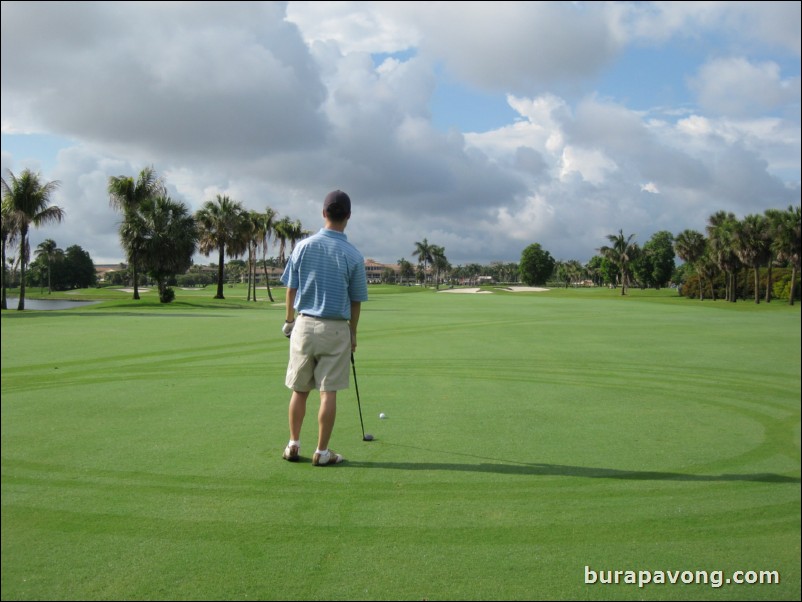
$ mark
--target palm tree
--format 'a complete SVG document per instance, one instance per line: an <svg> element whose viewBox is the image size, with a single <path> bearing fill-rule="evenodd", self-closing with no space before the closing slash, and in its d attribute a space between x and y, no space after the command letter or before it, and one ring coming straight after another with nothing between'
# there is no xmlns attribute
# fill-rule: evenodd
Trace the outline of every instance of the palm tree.
<svg viewBox="0 0 802 602"><path fill-rule="evenodd" d="M286 250L287 244L289 241L291 254L298 242L309 236L312 232L304 229L300 220L291 221L289 217L285 217L274 224L273 231L280 244L279 255L279 261L282 266L286 266Z"/></svg>
<svg viewBox="0 0 802 602"><path fill-rule="evenodd" d="M261 241L264 237L263 228L264 215L252 209L246 213L244 217L245 223L244 231L246 235L246 244L248 256L248 289L247 300L251 301L251 291L253 291L253 301L257 302L256 291L256 274L257 270L256 259L256 252Z"/></svg>
<svg viewBox="0 0 802 602"><path fill-rule="evenodd" d="M424 283L425 285L425 275L427 271L428 265L432 262L433 258L432 254L433 246L429 244L427 239L425 237L423 241L415 242L415 249L412 254L418 257L418 263L423 265Z"/></svg>
<svg viewBox="0 0 802 602"><path fill-rule="evenodd" d="M2 220L1 224L2 234L2 272L0 276L2 279L2 296L1 305L2 309L7 309L7 285L6 278L7 256L7 248L16 244L19 232L16 216L13 212L10 204L3 198L1 206L2 208Z"/></svg>
<svg viewBox="0 0 802 602"><path fill-rule="evenodd" d="M400 274L402 285L406 279L407 281L414 278L414 270L411 263L404 258L397 260L397 264L399 267L399 276Z"/></svg>
<svg viewBox="0 0 802 602"><path fill-rule="evenodd" d="M279 242L279 262L282 267L286 266L286 243L291 237L293 228L293 224L289 217L285 216L274 224L274 233L276 238Z"/></svg>
<svg viewBox="0 0 802 602"><path fill-rule="evenodd" d="M300 220L294 221L289 229L289 238L291 246L291 252L294 251L295 247L297 243L310 235L312 233L309 231L304 229Z"/></svg>
<svg viewBox="0 0 802 602"><path fill-rule="evenodd" d="M777 243L778 238L782 237L782 233L786 212L776 209L767 209L764 214L767 224L768 250L766 263L767 271L767 283L765 297L766 304L771 301L773 285L773 267L775 263L781 261L780 255Z"/></svg>
<svg viewBox="0 0 802 602"><path fill-rule="evenodd" d="M679 258L695 269L699 279L699 300L703 300L703 293L702 272L697 264L701 260L705 253L706 245L706 241L703 235L699 232L694 230L686 229L678 234L674 242L674 248Z"/></svg>
<svg viewBox="0 0 802 602"><path fill-rule="evenodd" d="M52 294L52 281L51 277L52 267L52 263L59 254L63 255L63 251L57 248L57 245L55 241L51 239L47 239L37 246L37 257L43 256L47 259L48 282L48 293Z"/></svg>
<svg viewBox="0 0 802 602"><path fill-rule="evenodd" d="M754 276L754 297L756 305L760 303L759 279L759 267L771 258L769 247L768 228L768 222L765 216L752 213L736 223L734 231L733 248L742 263L753 268Z"/></svg>
<svg viewBox="0 0 802 602"><path fill-rule="evenodd" d="M262 216L259 227L259 233L261 237L259 244L262 250L262 263L267 290L270 301L274 302L272 295L267 268L267 253L271 238L274 234L274 221L277 214L276 211L267 206L265 213L261 214Z"/></svg>
<svg viewBox="0 0 802 602"><path fill-rule="evenodd" d="M440 276L441 273L447 273L450 268L450 265L445 255L445 251L444 247L433 245L431 247L431 260L433 268L435 272L435 281L436 289L439 290Z"/></svg>
<svg viewBox="0 0 802 602"><path fill-rule="evenodd" d="M716 301L716 290L714 285L714 281L717 275L721 273L721 271L717 263L713 258L709 248L709 245L706 243L704 252L697 262L698 269L700 274L700 296L702 295L701 288L703 279L709 283L712 301Z"/></svg>
<svg viewBox="0 0 802 602"><path fill-rule="evenodd" d="M794 306L794 299L797 273L800 269L800 260L802 256L802 212L800 206L790 206L783 214L781 222L775 233L772 243L772 247L779 261L786 261L791 264L792 272L790 285L789 304Z"/></svg>
<svg viewBox="0 0 802 602"><path fill-rule="evenodd" d="M42 184L40 175L25 168L18 178L8 169L9 182L2 178L3 203L9 205L8 210L12 215L12 222L16 227L19 236L20 296L17 310L24 310L25 300L25 272L29 254L28 232L31 224L35 227L55 222L60 223L64 217L64 211L59 207L50 205L51 196L61 183L56 180Z"/></svg>
<svg viewBox="0 0 802 602"><path fill-rule="evenodd" d="M720 211L709 217L707 229L710 256L724 273L726 278L725 297L727 301L736 302L736 274L741 265L740 260L735 252L734 247L735 230L737 222L734 214L730 212Z"/></svg>
<svg viewBox="0 0 802 602"><path fill-rule="evenodd" d="M620 229L618 235L608 235L607 238L612 244L612 246L603 246L597 250L610 261L616 265L619 271L622 287L622 296L625 295L629 282L630 263L637 257L639 247L633 241L635 234L625 237Z"/></svg>
<svg viewBox="0 0 802 602"><path fill-rule="evenodd" d="M140 300L138 285L138 269L141 238L137 227L141 222L136 215L140 207L147 200L166 194L164 183L156 174L153 167L146 167L140 171L137 181L131 176L110 176L107 188L110 200L110 204L114 209L123 213L123 220L119 230L122 244L128 255L128 259L132 272L134 293L133 300Z"/></svg>
<svg viewBox="0 0 802 602"><path fill-rule="evenodd" d="M138 207L138 210L129 212L126 217L120 224L118 231L120 238L122 248L129 260L129 273L133 280L133 299L140 300L138 282L140 278L139 269L141 262L140 256L146 237L146 225ZM143 205L147 201L143 201Z"/></svg>
<svg viewBox="0 0 802 602"><path fill-rule="evenodd" d="M218 275L217 292L214 299L224 299L223 286L225 259L226 251L233 257L239 256L244 250L242 233L244 225L244 210L241 203L231 200L228 196L218 194L215 201L207 201L196 214L199 231L199 249L201 253L208 257L211 252L218 249Z"/></svg>
<svg viewBox="0 0 802 602"><path fill-rule="evenodd" d="M141 215L144 235L141 247L141 262L148 274L158 283L159 296L161 303L169 303L174 295L167 285L167 279L185 271L192 265L192 257L195 252L198 236L195 220L183 203L172 201L167 195L145 200L140 206L139 214Z"/></svg>

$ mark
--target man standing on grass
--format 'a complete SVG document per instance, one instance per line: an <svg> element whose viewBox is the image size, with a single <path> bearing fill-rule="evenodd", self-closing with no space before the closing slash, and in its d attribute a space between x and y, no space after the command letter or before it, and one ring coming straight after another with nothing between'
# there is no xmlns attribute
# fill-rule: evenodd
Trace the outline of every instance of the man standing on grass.
<svg viewBox="0 0 802 602"><path fill-rule="evenodd" d="M312 462L316 467L342 463L344 458L328 448L335 421L337 390L349 388L349 360L357 345L357 328L362 302L368 298L363 255L347 240L344 231L351 216L351 200L345 192L334 190L325 197L323 208L324 227L316 234L300 242L292 253L281 279L286 288L286 318L282 331L290 340L290 350L285 385L293 391L289 404L290 439L282 457L289 461L299 461L301 427L305 416L307 400L311 389L319 389L320 396L318 444Z"/></svg>

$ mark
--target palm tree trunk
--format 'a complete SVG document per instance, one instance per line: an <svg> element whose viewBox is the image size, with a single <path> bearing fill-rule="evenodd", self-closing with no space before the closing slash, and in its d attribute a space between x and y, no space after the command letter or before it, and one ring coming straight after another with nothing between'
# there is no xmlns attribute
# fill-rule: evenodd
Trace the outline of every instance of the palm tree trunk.
<svg viewBox="0 0 802 602"><path fill-rule="evenodd" d="M265 276L265 285L267 285L267 295L269 298L271 303L273 303L273 294L270 288L270 279L267 275L267 259L265 258L265 254L263 251L262 256L262 270L264 270Z"/></svg>
<svg viewBox="0 0 802 602"><path fill-rule="evenodd" d="M252 276L251 253L250 246L248 249L247 275L247 295L246 300L251 302L251 293L253 282ZM255 296L255 290L254 292L254 298Z"/></svg>
<svg viewBox="0 0 802 602"><path fill-rule="evenodd" d="M133 297L134 300L139 300L140 298L138 286L138 274L137 265L138 259L137 254L135 251L132 255L131 263L133 279L133 290L134 288Z"/></svg>
<svg viewBox="0 0 802 602"><path fill-rule="evenodd" d="M764 299L766 303L770 303L772 290L772 285L773 277L772 272L773 262L770 258L767 268L767 284L766 291Z"/></svg>
<svg viewBox="0 0 802 602"><path fill-rule="evenodd" d="M792 274L790 284L791 285L789 297L789 303L792 307L794 304L795 291L796 275L796 264L792 264Z"/></svg>
<svg viewBox="0 0 802 602"><path fill-rule="evenodd" d="M732 271L727 271L726 276L726 283L725 298L727 302L735 302L734 283L734 277Z"/></svg>
<svg viewBox="0 0 802 602"><path fill-rule="evenodd" d="M225 254L225 250L224 245L220 245L219 250L218 275L218 280L217 293L214 299L224 299L223 288L224 262Z"/></svg>
<svg viewBox="0 0 802 602"><path fill-rule="evenodd" d="M268 274L266 261L263 261L263 267L268 296L271 302L275 302L272 296L271 288L270 287Z"/></svg>
<svg viewBox="0 0 802 602"><path fill-rule="evenodd" d="M757 266L753 268L754 270L754 281L755 289L754 293L755 303L758 304L760 303L759 279L759 270Z"/></svg>
<svg viewBox="0 0 802 602"><path fill-rule="evenodd" d="M254 249L249 252L250 255L249 260L249 276L253 283L253 301L256 302L257 301L256 292L257 278L256 280L257 272L255 257L256 249Z"/></svg>
<svg viewBox="0 0 802 602"><path fill-rule="evenodd" d="M27 257L28 257L28 230L27 226L24 226L20 231L20 255L19 259L20 265L20 294L17 311L22 311L25 307L25 296L26 288L25 281Z"/></svg>
<svg viewBox="0 0 802 602"><path fill-rule="evenodd" d="M6 275L6 242L5 237L2 242L2 265L0 268L2 268L2 272L0 272L0 280L2 280L2 290L0 303L0 307L5 310L7 307Z"/></svg>

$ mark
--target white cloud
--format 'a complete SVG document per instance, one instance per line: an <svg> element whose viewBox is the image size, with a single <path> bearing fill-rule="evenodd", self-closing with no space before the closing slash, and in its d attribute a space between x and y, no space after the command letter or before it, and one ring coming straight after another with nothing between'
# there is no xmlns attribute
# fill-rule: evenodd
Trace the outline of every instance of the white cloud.
<svg viewBox="0 0 802 602"><path fill-rule="evenodd" d="M800 99L800 76L783 78L778 64L771 61L756 63L741 57L723 59L721 58L711 60L702 66L696 76L690 79L691 88L696 92L701 106L718 114L725 114L735 117L791 107L798 112Z"/></svg>
<svg viewBox="0 0 802 602"><path fill-rule="evenodd" d="M682 37L690 41L697 41L705 37L714 36L724 40L733 40L737 45L756 44L764 47L779 48L800 56L800 2L740 1L736 2L708 1L689 2L683 1L639 2L615 3L610 9L617 27L625 38L652 44L664 42L672 37Z"/></svg>
<svg viewBox="0 0 802 602"><path fill-rule="evenodd" d="M517 261L524 246L538 241L557 258L588 260L611 232L634 232L642 243L656 230L704 229L704 220L715 211L754 212L799 201L799 62L788 59L799 39L799 26L788 25L788 4L714 3L423 3L403 2L55 3L2 3L2 132L39 131L76 141L56 158L20 154L3 145L2 169L57 165L43 176L64 183L55 200L68 211L66 223L34 234L62 245L81 244L97 260L121 260L116 228L119 218L109 207L105 186L109 175L134 174L149 164L168 180L171 194L195 210L219 192L260 211L267 205L314 230L321 225L320 204L327 191L340 187L353 196L354 218L347 234L366 255L391 263L411 256L415 241L424 239L444 247L451 263ZM667 46L678 38L695 41L702 50L686 73L701 101L635 111L625 90L612 97L596 90L609 67L634 45ZM432 122L433 99L445 76L467 89L493 90L515 110L518 118L491 130L439 131ZM713 54L705 53L706 41L727 43Z"/></svg>
<svg viewBox="0 0 802 602"><path fill-rule="evenodd" d="M420 40L420 33L412 18L407 18L409 7L417 3L393 2L334 2L296 1L288 3L287 12L287 20L298 25L306 41L311 44L318 41L335 42L343 53L361 52L372 53L394 53L416 46Z"/></svg>
<svg viewBox="0 0 802 602"><path fill-rule="evenodd" d="M597 185L603 184L607 174L617 168L617 164L598 149L589 150L571 146L566 146L563 152L560 178L566 180L574 173L578 174L587 182Z"/></svg>

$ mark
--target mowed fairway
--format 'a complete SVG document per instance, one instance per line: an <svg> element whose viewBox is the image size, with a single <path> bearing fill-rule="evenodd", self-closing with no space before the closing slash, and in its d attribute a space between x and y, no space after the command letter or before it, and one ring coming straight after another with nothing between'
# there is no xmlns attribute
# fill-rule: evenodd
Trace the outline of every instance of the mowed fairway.
<svg viewBox="0 0 802 602"><path fill-rule="evenodd" d="M365 429L377 440L363 443L354 389L340 393L333 448L348 459L342 467L312 467L318 395L313 392L302 439L302 462L293 465L280 459L287 437L286 340L280 334L283 306L211 301L212 291L162 307L152 301L110 304L61 312L2 312L2 599L137 599L406 600L597 599L800 600L800 310L775 301L770 306L675 299L634 291L629 297L584 291L458 295L403 287L375 287L363 309L356 365ZM620 584L586 583L588 576L615 577L610 571L677 571L677 584ZM776 571L780 584L735 584L736 572ZM720 583L683 584L699 571L722 578Z"/></svg>

